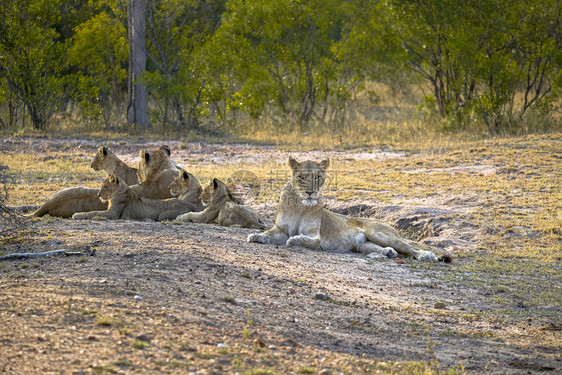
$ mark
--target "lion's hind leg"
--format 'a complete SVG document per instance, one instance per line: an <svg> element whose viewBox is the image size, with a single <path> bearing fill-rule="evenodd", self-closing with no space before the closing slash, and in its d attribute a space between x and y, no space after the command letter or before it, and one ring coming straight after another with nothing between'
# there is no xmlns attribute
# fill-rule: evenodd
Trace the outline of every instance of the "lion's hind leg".
<svg viewBox="0 0 562 375"><path fill-rule="evenodd" d="M358 252L367 255L367 254L376 253L385 256L389 258L394 258L398 256L398 253L391 247L383 247L373 242L367 241L359 247Z"/></svg>
<svg viewBox="0 0 562 375"><path fill-rule="evenodd" d="M417 249L403 241L396 235L378 232L375 230L369 230L366 234L369 241L382 247L390 247L403 255L410 256L420 261L437 261L437 258L433 252Z"/></svg>

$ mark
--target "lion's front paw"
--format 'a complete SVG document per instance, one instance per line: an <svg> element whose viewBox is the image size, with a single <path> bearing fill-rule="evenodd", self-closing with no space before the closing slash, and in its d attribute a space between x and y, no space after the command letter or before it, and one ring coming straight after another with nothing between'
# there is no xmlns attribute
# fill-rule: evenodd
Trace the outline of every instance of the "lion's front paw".
<svg viewBox="0 0 562 375"><path fill-rule="evenodd" d="M85 213L75 213L72 215L72 219L77 220L85 219L86 217Z"/></svg>
<svg viewBox="0 0 562 375"><path fill-rule="evenodd" d="M296 246L300 246L302 241L301 240L298 236L292 236L294 237L290 237L286 242L286 246L291 247Z"/></svg>
<svg viewBox="0 0 562 375"><path fill-rule="evenodd" d="M266 235L262 234L249 234L247 240L248 242L267 243L271 242L270 241L270 237Z"/></svg>
<svg viewBox="0 0 562 375"><path fill-rule="evenodd" d="M184 222L192 222L190 214L192 213L185 213L176 217L176 220Z"/></svg>
<svg viewBox="0 0 562 375"><path fill-rule="evenodd" d="M437 257L436 256L433 252L429 251L420 250L418 251L417 260L420 261L426 261L430 262L437 261Z"/></svg>
<svg viewBox="0 0 562 375"><path fill-rule="evenodd" d="M291 237L287 240L286 245L286 246L290 247L299 246L315 250L319 248L320 244L320 240L319 238L311 237L304 235L298 235Z"/></svg>

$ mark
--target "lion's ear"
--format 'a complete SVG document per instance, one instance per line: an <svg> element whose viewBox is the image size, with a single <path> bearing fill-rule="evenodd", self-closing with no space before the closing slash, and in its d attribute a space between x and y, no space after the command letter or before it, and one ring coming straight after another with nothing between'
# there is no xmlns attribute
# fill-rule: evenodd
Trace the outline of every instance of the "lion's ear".
<svg viewBox="0 0 562 375"><path fill-rule="evenodd" d="M102 146L101 145L98 149L98 154L101 156L106 156L107 154L107 148Z"/></svg>
<svg viewBox="0 0 562 375"><path fill-rule="evenodd" d="M165 152L169 156L171 156L171 151L169 146L167 145L162 145L159 149Z"/></svg>
<svg viewBox="0 0 562 375"><path fill-rule="evenodd" d="M115 185L119 184L119 180L118 177L113 174L112 173L109 177L109 181L110 183Z"/></svg>
<svg viewBox="0 0 562 375"><path fill-rule="evenodd" d="M300 164L300 163L293 158L291 157L289 157L288 162L288 164L292 170L294 170L298 168Z"/></svg>
<svg viewBox="0 0 562 375"><path fill-rule="evenodd" d="M320 168L324 171L330 166L330 159L328 158L324 160L322 160L319 164Z"/></svg>
<svg viewBox="0 0 562 375"><path fill-rule="evenodd" d="M188 180L189 178L189 174L184 170L182 170L182 176L184 180Z"/></svg>
<svg viewBox="0 0 562 375"><path fill-rule="evenodd" d="M140 158L145 160L146 163L148 163L150 159L150 153L143 149L143 150L140 151Z"/></svg>
<svg viewBox="0 0 562 375"><path fill-rule="evenodd" d="M219 184L219 182L217 178L214 178L213 181L213 188L216 189L218 188Z"/></svg>

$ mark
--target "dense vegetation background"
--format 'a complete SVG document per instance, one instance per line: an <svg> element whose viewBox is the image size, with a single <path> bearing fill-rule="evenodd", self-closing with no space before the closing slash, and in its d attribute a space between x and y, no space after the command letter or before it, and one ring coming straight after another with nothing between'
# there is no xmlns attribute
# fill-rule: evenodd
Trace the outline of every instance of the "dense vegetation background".
<svg viewBox="0 0 562 375"><path fill-rule="evenodd" d="M0 129L7 132L54 131L67 127L89 131L144 128L163 134L184 135L221 132L254 136L271 133L324 134L340 138L372 140L384 127L389 135L404 122L419 132L461 130L483 134L517 133L560 129L560 102L562 51L561 9L559 0L511 1L483 0L346 0L88 0L3 0L0 7ZM133 3L145 5L146 71L134 82L146 87L148 124L127 124L128 79L131 32L128 11Z"/></svg>

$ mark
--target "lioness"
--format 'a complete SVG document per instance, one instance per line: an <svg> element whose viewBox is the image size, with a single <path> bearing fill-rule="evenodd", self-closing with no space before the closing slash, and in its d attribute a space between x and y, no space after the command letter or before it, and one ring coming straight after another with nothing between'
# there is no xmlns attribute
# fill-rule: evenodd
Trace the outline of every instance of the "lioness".
<svg viewBox="0 0 562 375"><path fill-rule="evenodd" d="M94 157L94 159L91 164L91 168L96 171L103 170L109 175L114 174L119 177L128 185L138 184L139 182L137 175L137 169L129 166L120 159L106 147L99 147L98 151Z"/></svg>
<svg viewBox="0 0 562 375"><path fill-rule="evenodd" d="M126 184L117 177L112 174L103 183L98 195L101 200L109 203L107 210L101 211L80 212L73 215L72 219L90 219L98 217L113 219L144 220L144 219L161 220L172 219L183 213L193 210L195 207L191 204L180 200L176 198L162 200L156 199L141 198Z"/></svg>
<svg viewBox="0 0 562 375"><path fill-rule="evenodd" d="M320 162L310 161L299 162L290 157L288 163L292 171L292 177L283 187L277 211L275 225L270 229L262 233L248 235L248 242L268 243L291 246L302 246L310 249L337 250L360 252L365 254L376 252L389 257L395 257L398 253L411 256L418 260L429 261L436 261L437 257L432 252L414 248L402 240L396 230L388 225L371 219L361 218L352 218L329 211L323 207L323 193L326 171L330 164L329 158Z"/></svg>
<svg viewBox="0 0 562 375"><path fill-rule="evenodd" d="M193 175L182 168L175 178L169 186L169 190L172 196L176 197L181 200L192 204L196 207L196 211L203 211L204 206L200 198L202 191L199 181Z"/></svg>
<svg viewBox="0 0 562 375"><path fill-rule="evenodd" d="M200 197L202 202L208 204L203 212L191 212L178 216L177 220L186 222L205 223L210 223L214 221L223 226L237 226L249 228L265 229L266 225L256 213L249 207L243 204L233 196L226 185L221 181L215 178L205 187Z"/></svg>

